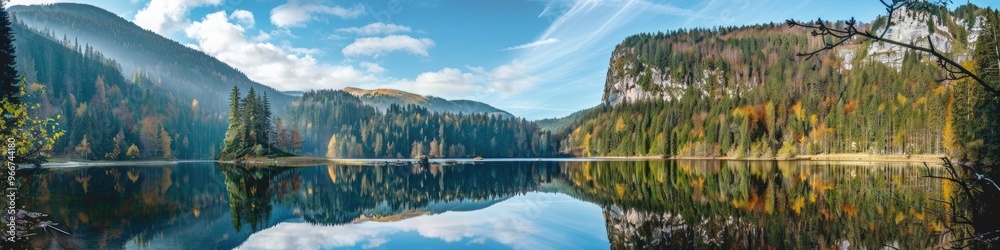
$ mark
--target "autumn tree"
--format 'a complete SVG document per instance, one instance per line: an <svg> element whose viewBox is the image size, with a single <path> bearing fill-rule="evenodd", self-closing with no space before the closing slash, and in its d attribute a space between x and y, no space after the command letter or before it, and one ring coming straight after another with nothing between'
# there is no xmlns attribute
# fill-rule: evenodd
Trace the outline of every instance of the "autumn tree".
<svg viewBox="0 0 1000 250"><path fill-rule="evenodd" d="M114 147L111 152L109 152L105 154L105 158L109 160L114 160L118 159L118 158L121 153L121 148L124 138L124 132L120 130L118 134L113 138L114 146Z"/></svg>
<svg viewBox="0 0 1000 250"><path fill-rule="evenodd" d="M327 148L326 157L331 158L337 158L339 154L336 152L338 151L337 146L337 140L336 135L334 135L330 137Z"/></svg>
<svg viewBox="0 0 1000 250"><path fill-rule="evenodd" d="M34 98L36 94L44 94L44 89L28 89L25 78L19 78L16 68L15 41L14 34L6 7L0 6L0 134L7 143L13 143L17 156L12 163L27 163L37 165L46 162L57 140L63 135L63 131L56 127L58 116L53 119L40 119L34 111L41 107ZM1 5L6 5L4 1Z"/></svg>
<svg viewBox="0 0 1000 250"><path fill-rule="evenodd" d="M173 156L171 148L171 144L172 140L169 134L165 129L166 128L161 127L160 134L160 140L162 151L162 157L165 159L169 159L173 158Z"/></svg>
<svg viewBox="0 0 1000 250"><path fill-rule="evenodd" d="M303 140L302 136L298 129L299 128L293 128L292 131L292 152L297 154L301 153Z"/></svg>
<svg viewBox="0 0 1000 250"><path fill-rule="evenodd" d="M127 150L126 155L129 159L133 159L133 160L139 157L140 155L140 153L138 147L134 144L132 144Z"/></svg>
<svg viewBox="0 0 1000 250"><path fill-rule="evenodd" d="M75 149L75 151L78 155L82 157L86 157L90 155L92 153L90 147L90 143L89 145L87 137L85 134L83 138Z"/></svg>

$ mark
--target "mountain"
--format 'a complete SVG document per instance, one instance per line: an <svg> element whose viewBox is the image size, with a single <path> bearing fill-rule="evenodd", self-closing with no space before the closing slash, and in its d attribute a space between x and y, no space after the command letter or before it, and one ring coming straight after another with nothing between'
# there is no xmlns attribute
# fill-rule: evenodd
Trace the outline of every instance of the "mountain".
<svg viewBox="0 0 1000 250"><path fill-rule="evenodd" d="M551 118L536 120L535 122L539 124L542 129L555 132L563 130L572 127L574 124L579 122L585 114L590 113L594 108L577 111L566 116L561 118Z"/></svg>
<svg viewBox="0 0 1000 250"><path fill-rule="evenodd" d="M380 89L370 90L348 87L342 90L357 97L366 104L377 108L384 112L389 106L394 105L402 106L409 105L416 105L425 108L431 112L444 112L468 114L480 114L497 115L506 118L512 118L513 115L503 110L498 109L487 104L479 102L467 100L446 100L441 98L430 96L423 96L403 91L391 89Z"/></svg>
<svg viewBox="0 0 1000 250"><path fill-rule="evenodd" d="M668 33L644 34L631 37L616 47L611 56L602 102L609 105L646 100L668 100L677 99L689 89L704 91L721 86L730 94L757 89L764 83L768 67L787 59L793 63L801 62L801 58L795 58L795 54L820 45L816 39L807 39L808 32L802 29L781 27L773 23L748 27L721 27L715 30L698 29L687 31L681 30ZM938 8L925 12L903 9L893 17L892 26L885 38L926 47L930 37L937 49L951 54L960 61L967 61L971 59L970 53L983 27L984 17L978 12L986 11L970 4L958 8L954 13ZM840 63L835 69L840 74L856 65L871 62L879 62L899 71L907 52L906 48L884 43L860 43L855 42L838 48L832 53L825 54L827 63L835 61ZM879 30L884 26L885 18L881 17L864 27ZM800 49L788 46L798 46L807 41L811 45ZM758 51L752 48L765 48ZM704 93L709 95L722 93Z"/></svg>
<svg viewBox="0 0 1000 250"><path fill-rule="evenodd" d="M609 155L726 156L741 158L781 158L804 154L837 153L900 154L948 154L975 157L992 138L985 118L990 111L983 105L985 98L977 95L978 86L968 81L941 81L945 72L928 56L886 44L859 39L809 58L795 55L822 47L824 38L809 35L811 30L773 23L750 26L683 30L636 35L626 38L611 54L602 104L582 114L563 143L565 152L583 156ZM980 35L988 15L996 15L995 11L966 4L951 12L940 6L925 11L903 10L895 16L886 38L927 46L929 37L938 49L972 67L976 67L976 44L986 42ZM880 30L887 21L882 17L860 28ZM843 26L843 21L825 25Z"/></svg>
<svg viewBox="0 0 1000 250"><path fill-rule="evenodd" d="M245 91L252 87L260 93L266 93L274 107L282 107L290 103L292 98L274 89L255 82L236 69L210 56L140 27L131 22L103 9L91 5L70 3L57 3L44 5L14 6L7 8L16 21L54 37L62 37L73 42L73 46L89 46L118 62L126 75L140 72L149 76L167 89L178 90L176 94L197 99L203 108L225 112L225 97L234 85Z"/></svg>
<svg viewBox="0 0 1000 250"><path fill-rule="evenodd" d="M202 108L201 102L187 95L185 91L167 88L144 74L133 74L129 79L124 76L118 63L89 46L77 46L67 39L60 40L29 28L20 23L13 23L12 28L15 37L16 65L19 72L27 81L26 91L33 97L29 101L38 105L29 111L29 115L46 118L54 118L65 133L54 145L54 156L108 160L151 159L155 158L206 159L212 158L225 131L225 119L216 112Z"/></svg>
<svg viewBox="0 0 1000 250"><path fill-rule="evenodd" d="M387 109L380 111L349 92L341 90L320 90L307 92L282 111L287 115L283 121L301 129L301 136L307 143L303 143L302 152L306 154L336 158L405 158L423 155L442 158L501 157L545 157L558 155L559 139L553 138L552 133L541 129L536 123L517 118L512 118L482 113L467 113L433 112L422 106L389 104ZM417 100L424 97L403 92L395 92L396 98L408 97Z"/></svg>

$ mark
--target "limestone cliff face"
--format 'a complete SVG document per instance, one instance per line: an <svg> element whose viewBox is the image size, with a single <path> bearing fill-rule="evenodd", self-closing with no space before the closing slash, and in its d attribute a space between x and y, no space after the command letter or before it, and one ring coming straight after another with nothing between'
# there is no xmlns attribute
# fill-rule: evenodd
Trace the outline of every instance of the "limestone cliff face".
<svg viewBox="0 0 1000 250"><path fill-rule="evenodd" d="M697 87L704 86L714 76L724 72L703 70L697 77L675 77L669 73L670 67L661 68L641 62L636 56L633 48L619 44L613 53L609 66L603 98L603 103L610 105L615 105L625 102L633 102L643 100L671 100L679 98L690 87Z"/></svg>
<svg viewBox="0 0 1000 250"><path fill-rule="evenodd" d="M912 44L923 47L929 47L932 43L936 50L947 53L951 53L960 61L971 59L971 51L974 47L975 42L982 30L982 25L985 20L983 16L976 17L964 38L959 36L964 32L951 30L955 27L970 27L966 21L950 16L946 18L903 8L892 18L892 24L884 36L887 39ZM885 43L875 42L869 47L867 55L869 60L886 64L897 69L901 66L904 55L907 49L900 46ZM947 25L950 23L955 25Z"/></svg>
<svg viewBox="0 0 1000 250"><path fill-rule="evenodd" d="M623 102L630 102L638 100L655 99L670 99L680 95L675 90L682 90L686 87L678 81L674 81L669 75L665 75L657 69L652 69L641 72L637 69L649 67L638 61L634 52L634 48L622 45L618 45L612 56L606 81L606 86L603 99L605 104L616 105ZM640 85L640 77L644 81L648 81L656 86Z"/></svg>
<svg viewBox="0 0 1000 250"><path fill-rule="evenodd" d="M606 106L645 100L671 100L679 98L692 87L708 96L726 95L737 96L762 85L761 76L768 74L767 68L741 60L754 56L738 51L733 55L717 55L724 60L729 60L730 65L744 64L739 67L699 69L694 73L678 65L649 65L655 59L645 57L627 40L619 44L611 54L602 101ZM970 60L975 42L983 30L984 16L959 17L954 13L933 15L926 12L900 9L893 18L884 38L925 47L932 43L938 51L951 54L958 62ZM908 50L899 46L878 42L863 42L859 40L850 42L832 51L833 56L829 58L816 58L812 60L833 60L840 65L840 73L866 63L882 63L899 70ZM675 44L665 41L656 45L667 51L687 53L694 47L703 46L705 41L716 40L709 47L729 46L727 39L751 36L772 36L776 33L799 32L804 38L809 32L802 29L791 29L781 25L773 26L763 25L729 30L720 34ZM766 62L773 63L775 58L788 57L806 50L796 48L785 51L761 51ZM823 41L810 40L808 48L819 48ZM862 24L862 29L870 29L872 24ZM885 23L885 17L878 21L873 23ZM695 64L713 63L708 61L700 61ZM727 48L717 54L729 53ZM792 59L794 65L802 62ZM650 45L646 44L644 49L648 50Z"/></svg>

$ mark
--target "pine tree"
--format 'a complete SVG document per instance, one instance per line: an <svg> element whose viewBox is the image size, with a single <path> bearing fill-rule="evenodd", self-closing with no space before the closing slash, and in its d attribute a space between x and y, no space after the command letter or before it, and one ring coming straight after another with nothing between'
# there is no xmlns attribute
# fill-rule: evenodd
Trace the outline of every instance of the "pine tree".
<svg viewBox="0 0 1000 250"><path fill-rule="evenodd" d="M15 39L9 18L9 14L5 8L0 7L0 99L6 98L10 103L15 104L19 103L19 86L18 73L16 69L16 62L14 41Z"/></svg>
<svg viewBox="0 0 1000 250"><path fill-rule="evenodd" d="M975 119L974 123L979 124L979 129L973 131L975 137L982 140L982 145L979 149L978 155L982 163L1000 163L1000 125L1000 101L1000 96L995 96L977 87L974 95L978 97L973 109ZM984 25L983 33L977 41L974 57L976 69L980 74L984 82L994 88L1000 88L1000 18L997 11L989 11L986 15L986 21Z"/></svg>
<svg viewBox="0 0 1000 250"><path fill-rule="evenodd" d="M242 112L240 108L240 95L238 86L234 86L231 92L229 100L230 102L230 108L228 120L229 124L226 134L224 152L233 153L237 150L244 147L241 140L243 136L242 125Z"/></svg>
<svg viewBox="0 0 1000 250"><path fill-rule="evenodd" d="M262 142L265 146L269 148L271 144L271 140L275 137L272 136L273 131L271 127L271 115L270 104L266 92L264 92L261 101L261 128Z"/></svg>
<svg viewBox="0 0 1000 250"><path fill-rule="evenodd" d="M258 128L257 124L259 120L258 113L259 109L258 108L255 89L251 87L247 94L243 99L241 108L242 116L242 125L244 129L242 137L243 144L240 148L251 148L257 144Z"/></svg>
<svg viewBox="0 0 1000 250"><path fill-rule="evenodd" d="M13 130L17 128L12 125L17 123L16 117L12 115L6 115L13 112L7 106L15 107L21 104L20 99L20 84L18 78L18 73L15 68L16 64L13 29L10 26L9 14L4 6L0 6L0 100L5 101L4 111L4 115L0 116L6 126L1 126L0 135L7 136L14 135Z"/></svg>

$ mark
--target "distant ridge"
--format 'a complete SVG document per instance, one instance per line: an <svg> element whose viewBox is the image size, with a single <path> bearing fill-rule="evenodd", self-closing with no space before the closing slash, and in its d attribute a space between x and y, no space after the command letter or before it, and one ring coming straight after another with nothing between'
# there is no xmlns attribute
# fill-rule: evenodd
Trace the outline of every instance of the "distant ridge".
<svg viewBox="0 0 1000 250"><path fill-rule="evenodd" d="M405 105L413 105L422 106L432 112L439 112L462 113L466 114L475 113L482 113L501 116L507 118L515 117L512 114L484 103L468 100L447 100L442 98L430 96L424 96L399 90L382 88L371 90L352 87L347 87L342 90L361 99L365 104L383 110L394 104L402 106Z"/></svg>

